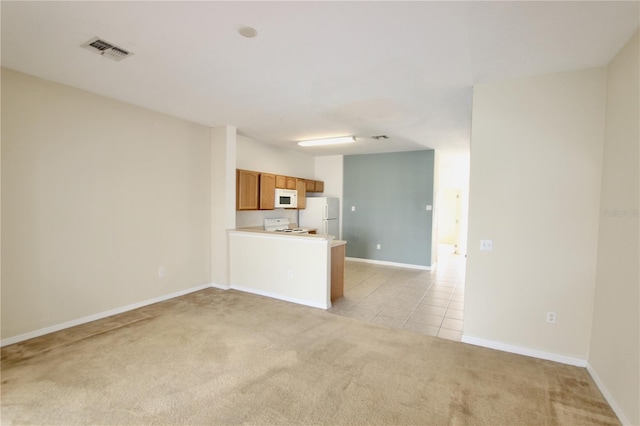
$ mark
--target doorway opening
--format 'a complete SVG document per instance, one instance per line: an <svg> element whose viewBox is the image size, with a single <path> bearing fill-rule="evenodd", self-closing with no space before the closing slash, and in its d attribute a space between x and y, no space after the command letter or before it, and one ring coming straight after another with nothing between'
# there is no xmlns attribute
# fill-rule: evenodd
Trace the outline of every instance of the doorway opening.
<svg viewBox="0 0 640 426"><path fill-rule="evenodd" d="M455 153L440 153L438 157L438 174L436 194L438 206L436 213L437 250L438 256L442 255L453 254L466 258L467 244L468 214L470 157L468 152L459 152Z"/></svg>

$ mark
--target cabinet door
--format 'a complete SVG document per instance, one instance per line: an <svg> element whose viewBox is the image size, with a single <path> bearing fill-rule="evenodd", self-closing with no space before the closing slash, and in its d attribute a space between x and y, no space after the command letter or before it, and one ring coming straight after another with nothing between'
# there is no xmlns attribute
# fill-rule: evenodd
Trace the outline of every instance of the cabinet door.
<svg viewBox="0 0 640 426"><path fill-rule="evenodd" d="M286 180L286 189L288 189L295 190L297 187L297 178L293 177L287 177Z"/></svg>
<svg viewBox="0 0 640 426"><path fill-rule="evenodd" d="M260 173L260 186L259 209L264 210L275 210L275 175L272 174Z"/></svg>
<svg viewBox="0 0 640 426"><path fill-rule="evenodd" d="M324 192L324 182L322 181L315 181L315 192Z"/></svg>
<svg viewBox="0 0 640 426"><path fill-rule="evenodd" d="M338 299L344 296L344 280L345 258L345 245L332 247L331 252L331 303Z"/></svg>
<svg viewBox="0 0 640 426"><path fill-rule="evenodd" d="M315 181L313 180L308 180L310 179L306 180L306 192L315 192Z"/></svg>
<svg viewBox="0 0 640 426"><path fill-rule="evenodd" d="M259 177L259 173L251 171L237 169L236 196L236 210L258 210L258 199Z"/></svg>
<svg viewBox="0 0 640 426"><path fill-rule="evenodd" d="M277 175L275 177L275 187L277 188L286 189L287 187L287 179L289 179L285 176Z"/></svg>
<svg viewBox="0 0 640 426"><path fill-rule="evenodd" d="M300 209L305 209L306 207L306 181L303 179L296 179L297 199L297 208Z"/></svg>

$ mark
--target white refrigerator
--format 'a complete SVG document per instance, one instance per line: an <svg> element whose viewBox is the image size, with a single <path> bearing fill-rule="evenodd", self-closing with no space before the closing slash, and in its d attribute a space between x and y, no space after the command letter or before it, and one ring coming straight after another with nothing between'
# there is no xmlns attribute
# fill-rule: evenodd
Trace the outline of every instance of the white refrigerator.
<svg viewBox="0 0 640 426"><path fill-rule="evenodd" d="M299 210L299 226L307 228L317 228L317 234L326 235L333 235L335 239L339 239L339 199L326 197L308 197L306 200L306 208Z"/></svg>

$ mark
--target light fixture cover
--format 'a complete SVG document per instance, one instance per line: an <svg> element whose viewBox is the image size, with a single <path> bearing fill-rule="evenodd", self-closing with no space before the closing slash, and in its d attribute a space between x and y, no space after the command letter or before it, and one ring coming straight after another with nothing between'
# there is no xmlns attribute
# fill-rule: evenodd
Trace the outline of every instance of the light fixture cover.
<svg viewBox="0 0 640 426"><path fill-rule="evenodd" d="M304 147L327 145L350 143L357 141L354 136L343 136L345 137L340 137L321 139L310 140L302 141L298 142L298 145Z"/></svg>

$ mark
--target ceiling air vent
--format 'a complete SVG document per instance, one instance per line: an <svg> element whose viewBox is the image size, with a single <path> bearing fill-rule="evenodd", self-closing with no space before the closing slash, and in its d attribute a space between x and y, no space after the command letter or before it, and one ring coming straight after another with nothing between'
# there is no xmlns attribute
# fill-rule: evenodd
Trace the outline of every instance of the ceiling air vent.
<svg viewBox="0 0 640 426"><path fill-rule="evenodd" d="M133 52L130 52L113 44L103 40L97 37L94 37L80 46L84 48L95 53L99 54L104 57L117 61L119 61L129 56L133 55Z"/></svg>

